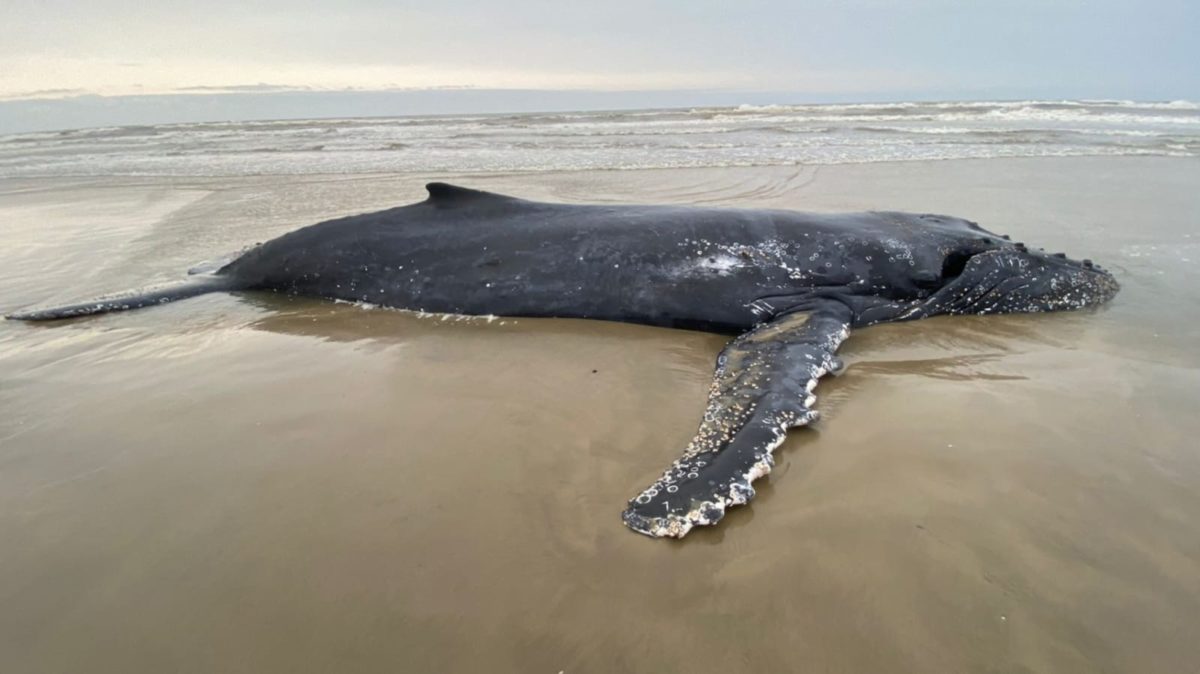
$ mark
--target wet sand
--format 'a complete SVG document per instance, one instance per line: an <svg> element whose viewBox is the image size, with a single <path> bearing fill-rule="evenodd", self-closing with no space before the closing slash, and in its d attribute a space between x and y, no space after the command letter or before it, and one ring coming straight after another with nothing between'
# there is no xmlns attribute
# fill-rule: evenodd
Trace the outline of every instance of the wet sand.
<svg viewBox="0 0 1200 674"><path fill-rule="evenodd" d="M158 308L52 325L0 324L0 670L7 672L798 671L825 672L1184 672L1200 663L1200 416L1200 229L1200 162L1187 158L983 160L793 168L599 172L462 177L467 185L562 201L678 201L835 210L880 208L956 214L1029 243L1096 259L1116 272L1124 288L1112 306L1092 313L931 320L857 331L843 347L848 372L818 387L822 423L791 435L754 503L680 542L650 540L620 525L622 504L677 456L696 428L720 336L568 320L454 320L249 294L207 296ZM12 180L0 182L0 309L75 299L177 277L185 268L316 220L420 199L425 175L216 179Z"/></svg>

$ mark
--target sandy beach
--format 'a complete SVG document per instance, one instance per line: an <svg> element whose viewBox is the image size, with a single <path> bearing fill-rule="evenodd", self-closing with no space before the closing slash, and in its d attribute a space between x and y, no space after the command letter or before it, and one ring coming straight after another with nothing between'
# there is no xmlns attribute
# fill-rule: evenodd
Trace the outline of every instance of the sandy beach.
<svg viewBox="0 0 1200 674"><path fill-rule="evenodd" d="M1200 663L1200 453L1200 354L1200 160L1131 156L992 159L807 166L446 175L8 178L0 181L0 310L69 301L176 278L189 268L314 221L418 200L429 178L557 202L701 203L830 211L881 209L954 214L1036 246L1094 259L1115 272L1124 290L1106 309L1073 314L942 318L857 331L841 349L849 370L817 388L823 421L790 437L752 504L682 541L649 540L621 526L623 504L679 454L697 425L722 336L586 321L453 319L246 293L210 295L162 307L55 324L0 324L0 670L13 673L518 671L523 672L1186 672Z"/></svg>

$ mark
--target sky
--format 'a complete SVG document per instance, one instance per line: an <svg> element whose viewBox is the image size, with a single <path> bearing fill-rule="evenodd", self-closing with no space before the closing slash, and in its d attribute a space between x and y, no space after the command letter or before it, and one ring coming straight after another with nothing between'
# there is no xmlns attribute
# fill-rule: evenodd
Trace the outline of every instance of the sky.
<svg viewBox="0 0 1200 674"><path fill-rule="evenodd" d="M392 107L406 108L413 99L451 113L527 106L544 100L553 107L646 107L637 101L683 105L762 102L764 94L790 102L1024 98L1103 98L1163 100L1200 99L1200 4L1192 0L742 0L738 2L641 0L574 2L534 0L471 0L413 3L394 0L207 0L0 0L0 125L29 127L62 122L165 121L164 115L298 116L307 104L326 109L343 92L340 115L379 114L357 109L381 100L362 93L391 91Z"/></svg>

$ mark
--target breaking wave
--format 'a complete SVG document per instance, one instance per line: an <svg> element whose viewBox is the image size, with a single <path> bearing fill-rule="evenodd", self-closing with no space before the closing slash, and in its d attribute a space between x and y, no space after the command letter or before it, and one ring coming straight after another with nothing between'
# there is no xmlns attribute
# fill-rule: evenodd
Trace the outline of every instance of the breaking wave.
<svg viewBox="0 0 1200 674"><path fill-rule="evenodd" d="M484 172L815 164L968 158L1107 155L1196 156L1200 149L1200 104L1189 101L1004 101L746 105L687 109L199 123L117 127L0 136L0 177L118 175L161 175L178 176L396 172Z"/></svg>

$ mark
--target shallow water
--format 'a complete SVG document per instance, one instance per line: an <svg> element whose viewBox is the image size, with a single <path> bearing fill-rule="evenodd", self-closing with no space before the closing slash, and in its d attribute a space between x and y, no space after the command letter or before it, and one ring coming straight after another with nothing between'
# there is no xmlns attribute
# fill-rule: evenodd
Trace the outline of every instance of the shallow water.
<svg viewBox="0 0 1200 674"><path fill-rule="evenodd" d="M0 323L0 646L5 672L597 671L1191 671L1199 660L1200 438L1200 271L1200 162L1188 158L987 159L838 166L488 175L459 181L483 188L564 201L697 202L833 210L881 208L956 214L1029 243L1095 259L1116 272L1124 290L1105 310L1077 314L939 319L862 330L845 343L846 374L817 388L823 422L791 436L752 504L680 542L652 540L627 531L618 518L625 501L674 459L695 430L721 336L568 320L459 320L252 294L210 295L162 307L50 325ZM314 177L10 179L0 184L0 309L75 299L177 277L186 268L318 219L420 199L423 176Z"/></svg>

